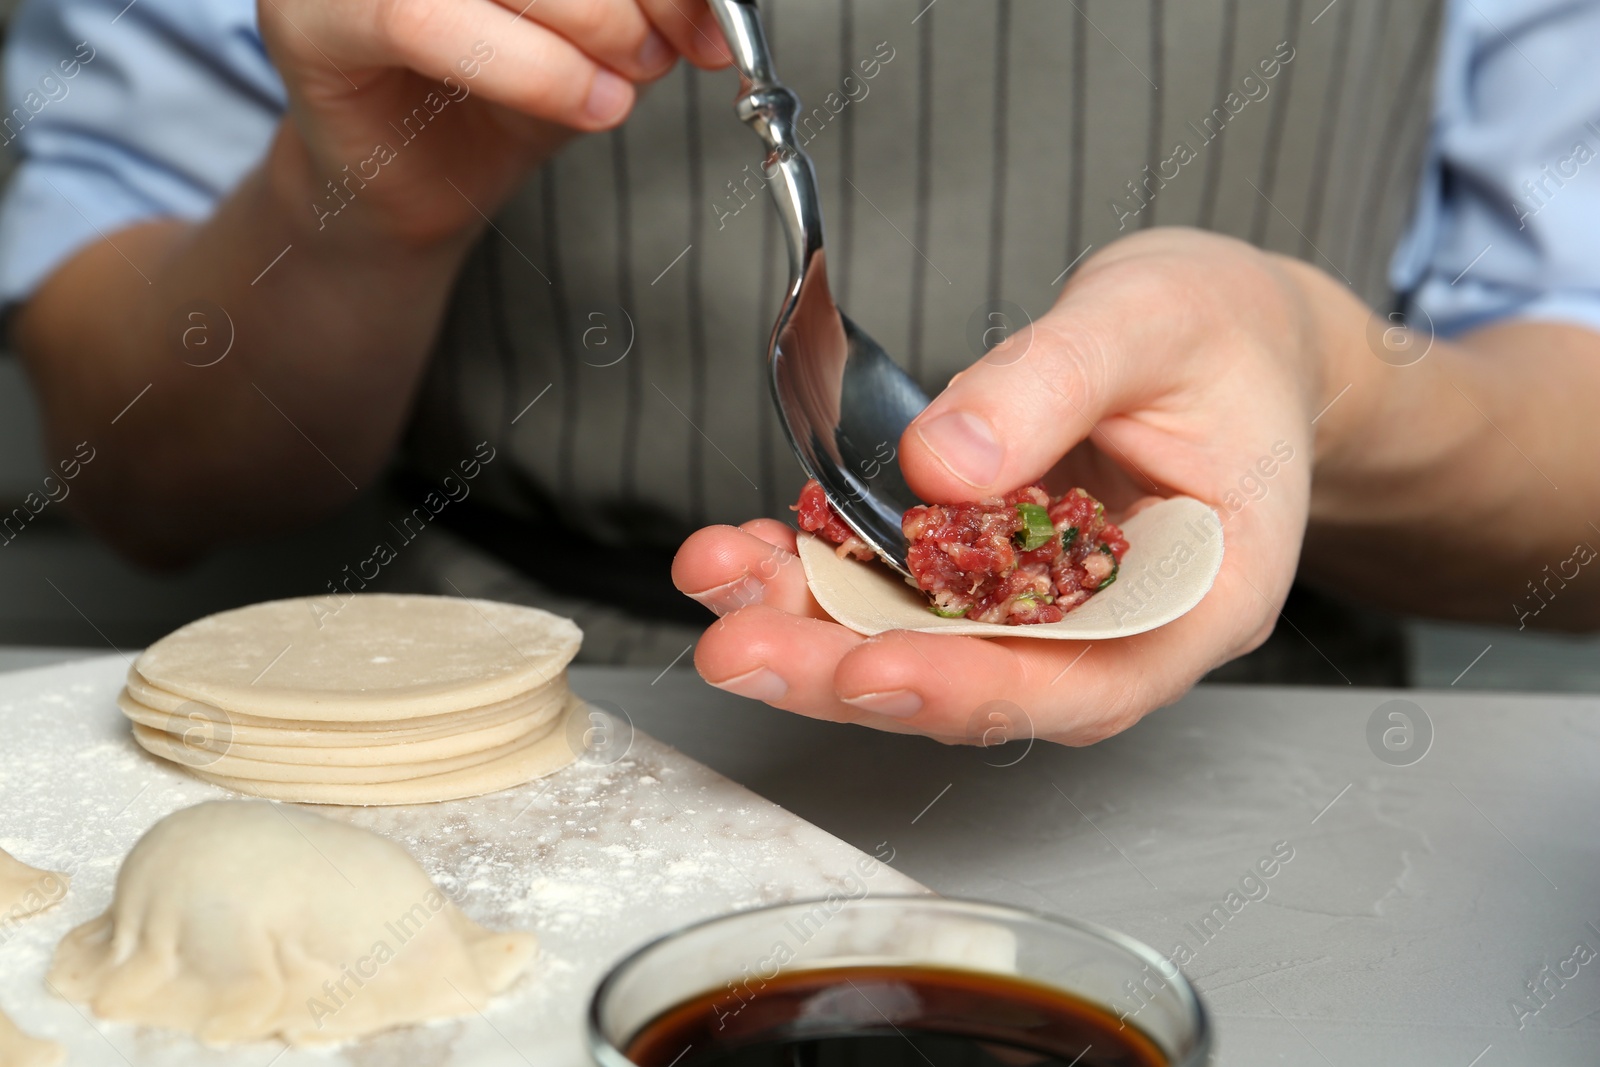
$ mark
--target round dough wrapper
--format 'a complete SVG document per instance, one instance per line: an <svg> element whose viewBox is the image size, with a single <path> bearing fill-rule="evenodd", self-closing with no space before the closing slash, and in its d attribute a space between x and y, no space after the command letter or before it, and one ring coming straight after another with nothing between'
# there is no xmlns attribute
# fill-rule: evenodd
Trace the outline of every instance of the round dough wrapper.
<svg viewBox="0 0 1600 1067"><path fill-rule="evenodd" d="M139 840L122 865L109 911L70 932L59 945L48 981L61 995L110 1020L182 1030L213 1046L277 1038L294 1045L332 1044L398 1026L477 1013L522 973L538 947L531 933L494 933L475 924L450 902L402 847L374 833L283 805L241 801L214 801L178 811L159 822Z"/></svg>
<svg viewBox="0 0 1600 1067"><path fill-rule="evenodd" d="M0 1067L56 1067L65 1060L65 1048L52 1041L30 1037L19 1030L4 1012L0 1010Z"/></svg>
<svg viewBox="0 0 1600 1067"><path fill-rule="evenodd" d="M523 703L528 710L514 716L499 715L500 722L453 732L438 728L410 737L366 732L369 742L334 745L307 743L306 735L315 735L315 731L272 731L239 726L229 716L208 707L185 716L163 713L142 706L125 691L118 698L118 706L134 724L135 738L149 751L186 766L215 766L224 756L303 766L390 766L436 760L482 752L523 739L556 718L564 708L566 689ZM202 707L190 701L190 708Z"/></svg>
<svg viewBox="0 0 1600 1067"><path fill-rule="evenodd" d="M478 766L421 778L383 784L352 784L265 782L216 774L205 768L188 768L197 777L242 794L300 803L357 806L409 805L463 799L508 789L556 772L576 761L579 752L568 723L586 705L575 697L568 709L549 734L533 744Z"/></svg>
<svg viewBox="0 0 1600 1067"><path fill-rule="evenodd" d="M232 712L269 718L343 722L407 719L460 711L514 698L553 682L578 651L582 631L568 619L530 607L466 598L360 593L339 605L322 596L261 603L213 615L189 624L153 644L133 664L138 673L151 686Z"/></svg>
<svg viewBox="0 0 1600 1067"><path fill-rule="evenodd" d="M512 720L535 706L563 703L564 673L544 687L501 701L464 710L412 718L347 722L295 719L275 719L218 709L212 705L173 694L147 684L131 669L124 692L142 709L141 717L133 719L158 729L166 729L172 715L193 716L220 722L224 717L238 737L245 731L262 731L261 743L274 743L277 738L292 738L294 744L364 745L448 735L468 726L476 728Z"/></svg>
<svg viewBox="0 0 1600 1067"><path fill-rule="evenodd" d="M1215 511L1206 503L1190 497L1174 497L1154 503L1120 525L1129 543L1115 582L1053 623L1010 625L936 616L929 610L926 596L884 564L839 558L833 545L811 534L799 534L798 549L812 594L828 615L845 627L867 636L894 630L973 636L1065 640L1101 640L1133 636L1162 626L1186 614L1204 598L1219 573L1223 558L1223 529Z"/></svg>
<svg viewBox="0 0 1600 1067"><path fill-rule="evenodd" d="M433 776L484 764L539 742L554 728L555 722L547 722L516 739L487 748L442 758L396 763L371 763L354 765L308 764L250 758L232 751L217 753L187 747L168 734L135 724L133 730L136 742L153 754L188 767L197 767L221 775L271 783L358 784L383 784Z"/></svg>
<svg viewBox="0 0 1600 1067"><path fill-rule="evenodd" d="M69 875L36 869L17 860L4 850L0 850L0 933L11 922L43 911L60 902L66 895L70 882Z"/></svg>

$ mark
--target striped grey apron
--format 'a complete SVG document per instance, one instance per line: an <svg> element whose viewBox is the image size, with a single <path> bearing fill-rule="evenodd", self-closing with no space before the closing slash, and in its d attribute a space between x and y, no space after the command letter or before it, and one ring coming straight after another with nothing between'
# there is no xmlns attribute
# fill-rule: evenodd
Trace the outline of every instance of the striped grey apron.
<svg viewBox="0 0 1600 1067"><path fill-rule="evenodd" d="M1385 265L1410 210L1427 131L1442 0L782 0L763 4L779 68L809 109L801 131L818 170L828 228L829 266L839 303L932 393L981 353L983 312L1003 302L1036 316L1050 308L1070 267L1123 235L1158 224L1204 227L1319 264L1376 306L1388 303ZM775 421L762 360L785 278L780 233L761 178L759 142L731 113L737 76L680 67L646 94L623 129L574 142L504 209L463 270L408 440L408 465L419 486L439 479L485 440L497 450L465 500L402 554L409 585L539 604L575 617L586 631L585 660L664 665L693 641L704 621L665 585L669 553L697 526L787 514L802 478Z"/></svg>

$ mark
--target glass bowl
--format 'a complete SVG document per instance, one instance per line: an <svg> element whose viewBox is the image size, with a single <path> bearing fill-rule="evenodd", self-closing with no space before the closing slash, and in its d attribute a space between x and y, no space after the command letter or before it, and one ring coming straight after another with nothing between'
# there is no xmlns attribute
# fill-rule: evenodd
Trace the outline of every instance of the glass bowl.
<svg viewBox="0 0 1600 1067"><path fill-rule="evenodd" d="M591 1000L587 1029L588 1049L598 1067L637 1067L624 1051L647 1026L671 1009L717 990L726 990L730 1010L781 973L847 967L929 967L993 975L1045 986L1093 1004L1143 1032L1163 1051L1172 1067L1201 1067L1211 1048L1211 1025L1202 1000L1174 963L1141 942L1101 926L993 903L928 896L878 896L857 899L837 895L737 912L688 926L643 945L619 961L600 982Z"/></svg>

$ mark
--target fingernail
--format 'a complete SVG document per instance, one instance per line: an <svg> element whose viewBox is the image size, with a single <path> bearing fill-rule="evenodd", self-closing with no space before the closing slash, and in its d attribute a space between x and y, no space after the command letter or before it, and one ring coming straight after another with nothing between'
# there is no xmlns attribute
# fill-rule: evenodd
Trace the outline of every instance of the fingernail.
<svg viewBox="0 0 1600 1067"><path fill-rule="evenodd" d="M977 416L965 412L957 411L941 415L918 427L918 435L938 460L956 477L977 488L988 488L998 475L1004 451L989 424Z"/></svg>
<svg viewBox="0 0 1600 1067"><path fill-rule="evenodd" d="M907 718L917 713L923 706L923 700L917 693L904 689L875 693L869 693L851 698L842 698L844 702L868 712L895 718Z"/></svg>
<svg viewBox="0 0 1600 1067"><path fill-rule="evenodd" d="M611 72L603 69L597 72L592 82L590 92L585 105L585 111L588 117L597 122L611 122L619 119L631 104L633 95L632 87L626 80Z"/></svg>
<svg viewBox="0 0 1600 1067"><path fill-rule="evenodd" d="M654 70L661 66L671 54L670 46L660 34L651 29L637 53L636 58L639 65L646 70Z"/></svg>
<svg viewBox="0 0 1600 1067"><path fill-rule="evenodd" d="M769 669L762 667L742 675L719 682L711 682L715 687L738 695L763 702L772 703L782 699L787 694L788 688L787 683L778 675Z"/></svg>
<svg viewBox="0 0 1600 1067"><path fill-rule="evenodd" d="M747 574L739 579L698 593L688 594L691 598L720 616L727 615L744 607L762 602L765 592L765 583L751 575Z"/></svg>

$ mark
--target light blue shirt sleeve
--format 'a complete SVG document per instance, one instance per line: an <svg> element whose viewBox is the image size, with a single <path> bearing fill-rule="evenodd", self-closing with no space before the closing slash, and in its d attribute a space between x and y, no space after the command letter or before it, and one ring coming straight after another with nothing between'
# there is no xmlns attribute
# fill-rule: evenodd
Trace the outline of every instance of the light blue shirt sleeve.
<svg viewBox="0 0 1600 1067"><path fill-rule="evenodd" d="M1390 282L1401 295L1411 324L1448 337L1507 317L1569 323L1600 330L1600 60L1600 0L1450 0L1447 31L1440 56L1431 144L1414 218L1392 261Z"/></svg>
<svg viewBox="0 0 1600 1067"><path fill-rule="evenodd" d="M284 88L260 41L252 0L29 0L14 17L5 52L6 114L0 118L0 142L19 152L21 161L0 205L0 307L9 307L30 294L66 258L100 236L154 217L201 218L263 157L285 104Z"/></svg>

